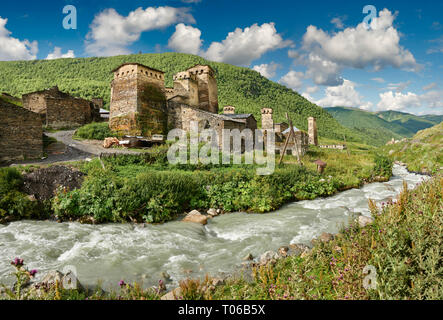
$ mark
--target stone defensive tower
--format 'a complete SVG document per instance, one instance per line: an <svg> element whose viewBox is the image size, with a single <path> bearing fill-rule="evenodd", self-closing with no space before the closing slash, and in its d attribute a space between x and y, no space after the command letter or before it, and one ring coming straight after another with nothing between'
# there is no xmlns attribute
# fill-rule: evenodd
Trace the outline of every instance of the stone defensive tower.
<svg viewBox="0 0 443 320"><path fill-rule="evenodd" d="M196 108L199 108L199 88L197 76L196 74L193 74L187 71L177 73L173 76L174 86L172 93L168 93L169 97L182 96L184 101L182 102Z"/></svg>
<svg viewBox="0 0 443 320"><path fill-rule="evenodd" d="M114 78L111 84L110 120L109 123L110 129L119 133L132 136L142 136L149 137L155 134L165 134L167 119L167 111L164 79L164 72L136 63L126 63L113 70Z"/></svg>
<svg viewBox="0 0 443 320"><path fill-rule="evenodd" d="M206 65L197 65L185 71L193 75L195 75L198 83L199 109L200 109L214 113L218 113L218 94L217 83L215 77L215 72L210 66Z"/></svg>
<svg viewBox="0 0 443 320"><path fill-rule="evenodd" d="M262 130L273 130L274 128L273 113L273 109L269 108L264 108L261 110L262 118Z"/></svg>
<svg viewBox="0 0 443 320"><path fill-rule="evenodd" d="M317 127L316 120L314 117L310 117L309 119L308 117L308 128L309 140L309 144L312 145L318 146L318 132Z"/></svg>
<svg viewBox="0 0 443 320"><path fill-rule="evenodd" d="M232 114L230 115L235 114L235 107L233 106L225 106L224 109L224 114L227 115Z"/></svg>

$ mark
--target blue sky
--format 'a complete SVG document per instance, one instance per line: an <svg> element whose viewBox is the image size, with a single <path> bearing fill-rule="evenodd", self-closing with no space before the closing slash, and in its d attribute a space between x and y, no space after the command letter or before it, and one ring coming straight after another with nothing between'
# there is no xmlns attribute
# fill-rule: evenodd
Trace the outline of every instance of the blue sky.
<svg viewBox="0 0 443 320"><path fill-rule="evenodd" d="M68 57L105 56L140 52L146 53L175 51L198 54L209 59L253 68L272 80L290 87L321 106L349 106L374 111L391 109L419 114L443 114L443 2L426 0L418 1L340 1L184 0L145 1L129 0L71 0L33 1L24 0L13 2L2 1L0 11L0 60L42 59ZM77 30L63 29L63 8L67 5L74 5L77 11ZM369 21L371 27L365 28L363 8L372 4L377 10L375 19Z"/></svg>

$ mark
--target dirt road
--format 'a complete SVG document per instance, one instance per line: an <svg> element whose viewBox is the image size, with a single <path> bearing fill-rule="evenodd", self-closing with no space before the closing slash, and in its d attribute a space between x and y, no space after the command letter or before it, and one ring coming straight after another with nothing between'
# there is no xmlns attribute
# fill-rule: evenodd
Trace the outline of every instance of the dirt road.
<svg viewBox="0 0 443 320"><path fill-rule="evenodd" d="M84 160L96 158L103 154L140 154L138 152L122 149L107 149L103 147L103 141L93 140L83 140L85 141L74 140L73 137L75 130L70 130L66 131L59 131L52 133L44 133L50 137L55 138L58 142L50 145L45 151L47 157L40 160L17 162L11 165L48 164L50 164Z"/></svg>

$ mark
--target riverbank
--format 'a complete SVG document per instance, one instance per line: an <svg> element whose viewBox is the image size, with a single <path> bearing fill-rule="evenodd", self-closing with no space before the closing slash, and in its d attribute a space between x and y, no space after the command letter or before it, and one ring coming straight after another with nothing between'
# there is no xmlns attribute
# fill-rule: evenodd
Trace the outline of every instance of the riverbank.
<svg viewBox="0 0 443 320"><path fill-rule="evenodd" d="M302 159L305 165L290 164L294 157L285 157L285 164L275 170L274 174L269 176L256 176L256 166L238 165L240 166L192 165L172 166L167 163L167 147L160 147L142 155L117 155L85 162L74 162L67 166L84 173L86 177L80 188L73 190L65 189L59 190L53 198L43 203L33 203L31 194L22 194L22 172L39 171L39 167L19 167L15 169L0 169L4 178L0 179L4 196L8 200L0 204L0 223L15 221L22 219L53 219L61 222L76 221L87 223L122 223L126 222L147 223L161 223L173 220L182 213L196 210L206 213L210 208L226 212L245 212L264 213L273 211L292 201L310 200L320 197L328 197L341 191L360 187L366 183L377 181L387 181L391 175L392 163L384 157L378 156L371 151L357 152L348 155L346 152L325 150L314 148ZM320 159L329 164L323 174L318 173L314 161Z"/></svg>
<svg viewBox="0 0 443 320"><path fill-rule="evenodd" d="M370 202L370 210L375 220L351 224L333 235L323 235L313 243L313 249L292 245L287 252L284 247L279 251L279 255L268 252L264 262L259 259L248 263L251 267L252 277L245 277L249 272L245 270L244 277L228 277L224 279L206 277L195 280L185 280L180 282L180 287L174 291L178 299L289 299L443 299L443 289L439 280L442 276L441 271L438 267L443 262L440 253L442 249L440 238L443 226L443 176L437 176L428 181L421 183L414 189L404 187L403 191L395 200L386 202L379 207ZM129 284L124 281L120 283L121 289L105 293L101 290L83 291L74 291L52 288L39 297L43 299L162 299L174 299L174 294L170 293L164 298L166 279L153 288L144 290L141 284ZM372 289L366 286L370 283L362 271L368 266L375 266L377 287Z"/></svg>

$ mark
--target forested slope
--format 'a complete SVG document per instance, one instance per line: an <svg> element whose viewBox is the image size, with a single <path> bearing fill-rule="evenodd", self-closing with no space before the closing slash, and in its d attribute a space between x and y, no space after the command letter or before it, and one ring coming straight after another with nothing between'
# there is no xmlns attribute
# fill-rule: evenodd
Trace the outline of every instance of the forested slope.
<svg viewBox="0 0 443 320"><path fill-rule="evenodd" d="M26 61L0 62L0 92L7 92L16 96L26 93L58 85L61 90L83 98L103 97L107 105L109 103L110 95L111 70L125 62L138 62L166 72L167 86L172 86L172 74L186 69L196 64L209 64L216 70L219 89L220 109L225 105L235 105L239 113L252 113L260 123L261 118L260 111L262 107L273 107L276 122L285 121L285 111L289 114L298 128L307 130L307 117L312 116L317 118L320 136L342 140L345 134L348 141L373 142L365 139L363 134L341 126L332 116L321 108L313 104L294 91L263 77L257 72L249 69L221 63L210 62L198 56L175 53L164 53L162 54L147 54L120 56L105 58L85 58Z"/></svg>

